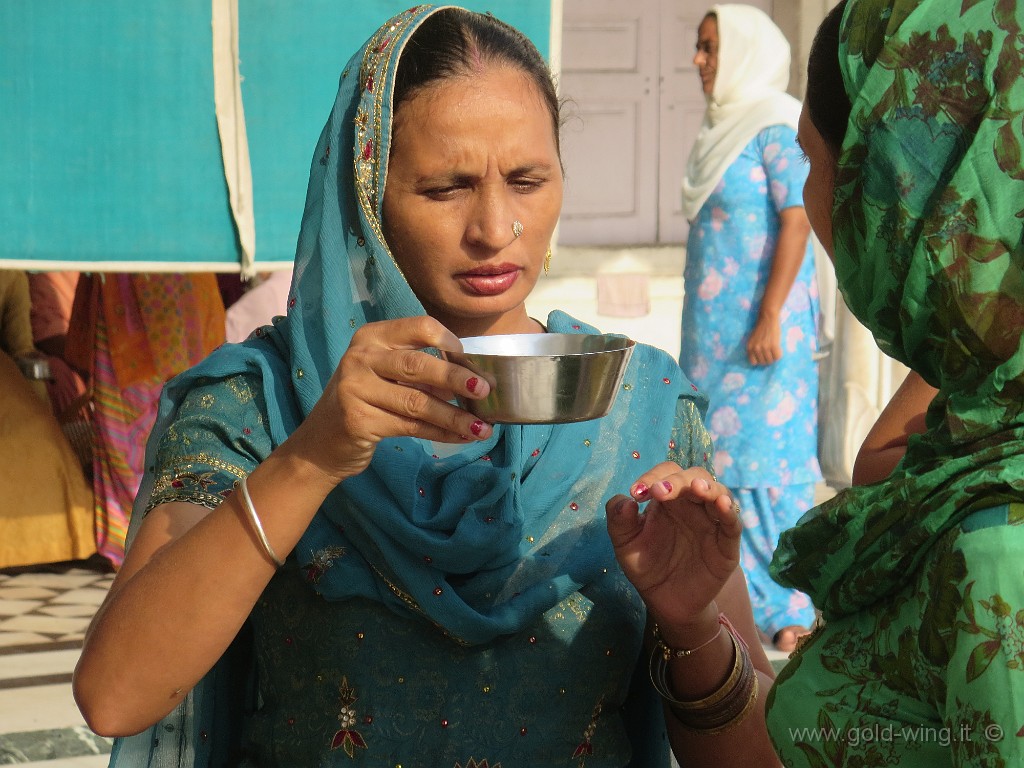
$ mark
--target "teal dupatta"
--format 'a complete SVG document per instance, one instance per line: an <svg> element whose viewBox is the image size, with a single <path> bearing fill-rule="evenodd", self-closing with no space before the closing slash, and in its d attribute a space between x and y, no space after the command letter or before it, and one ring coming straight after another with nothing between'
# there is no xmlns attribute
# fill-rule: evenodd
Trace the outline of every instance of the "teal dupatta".
<svg viewBox="0 0 1024 768"><path fill-rule="evenodd" d="M462 645L482 644L524 628L550 607L599 578L615 562L604 519L604 502L614 494L625 492L639 474L674 454L677 426L704 403L667 352L638 344L612 412L602 420L564 425L499 425L491 438L442 458L429 443L410 437L382 440L368 468L332 491L292 554L316 591L329 600L370 598L403 615L419 616ZM183 398L196 386L226 386L239 372L258 373L267 410L262 415L274 446L279 445L312 410L357 329L368 322L425 314L391 255L381 229L381 210L390 142L392 88L399 56L410 35L438 7L420 6L392 18L371 37L344 70L334 108L314 153L287 315L243 344L224 346L203 363L167 384L147 454L147 471L128 538L136 533L161 470L156 465L157 437L171 427ZM143 734L116 742L112 765L209 765L230 761L239 719L253 701L251 664L242 638L170 716ZM550 332L593 333L597 331L558 311L546 323ZM228 439L222 461L242 466L266 457L250 456L239 462Z"/></svg>

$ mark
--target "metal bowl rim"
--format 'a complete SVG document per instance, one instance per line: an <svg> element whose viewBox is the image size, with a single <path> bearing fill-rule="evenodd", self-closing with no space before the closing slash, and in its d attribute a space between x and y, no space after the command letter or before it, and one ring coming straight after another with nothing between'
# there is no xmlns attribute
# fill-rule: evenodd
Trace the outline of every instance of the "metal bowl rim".
<svg viewBox="0 0 1024 768"><path fill-rule="evenodd" d="M636 341L625 336L617 334L584 334L551 333L545 334L545 338L560 337L572 338L587 337L598 337L612 341L619 341L622 345L607 349L572 352L536 352L520 354L505 352L480 352L463 350L460 355L466 358L521 360L538 359L550 360L564 358L583 358L593 356L620 353L635 347ZM516 338L535 334L503 334L459 338L464 347L467 341L486 340L494 340L508 338Z"/></svg>

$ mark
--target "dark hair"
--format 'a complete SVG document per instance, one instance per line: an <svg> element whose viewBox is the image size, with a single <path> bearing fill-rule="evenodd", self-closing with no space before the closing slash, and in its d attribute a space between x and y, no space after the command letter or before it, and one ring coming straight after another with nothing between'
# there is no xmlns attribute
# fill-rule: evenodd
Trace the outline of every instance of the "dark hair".
<svg viewBox="0 0 1024 768"><path fill-rule="evenodd" d="M559 101L548 65L533 43L515 28L489 14L476 13L459 8L445 8L430 15L409 39L401 55L397 70L393 98L393 109L413 96L422 88L434 82L474 72L476 61L500 62L517 68L532 79L542 96L551 115L556 147L560 151L559 133L561 122Z"/></svg>
<svg viewBox="0 0 1024 768"><path fill-rule="evenodd" d="M806 107L811 122L821 135L832 156L838 157L851 113L852 106L846 91L839 63L839 43L840 27L847 0L841 1L828 13L816 32L809 54L807 71Z"/></svg>

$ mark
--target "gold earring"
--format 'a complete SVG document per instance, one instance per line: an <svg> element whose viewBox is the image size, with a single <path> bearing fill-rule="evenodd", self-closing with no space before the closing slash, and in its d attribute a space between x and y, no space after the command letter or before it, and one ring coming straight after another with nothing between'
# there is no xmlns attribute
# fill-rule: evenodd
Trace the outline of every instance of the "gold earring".
<svg viewBox="0 0 1024 768"><path fill-rule="evenodd" d="M543 264L543 270L545 274L548 274L550 270L552 255L552 251L550 247L549 247L546 253Z"/></svg>

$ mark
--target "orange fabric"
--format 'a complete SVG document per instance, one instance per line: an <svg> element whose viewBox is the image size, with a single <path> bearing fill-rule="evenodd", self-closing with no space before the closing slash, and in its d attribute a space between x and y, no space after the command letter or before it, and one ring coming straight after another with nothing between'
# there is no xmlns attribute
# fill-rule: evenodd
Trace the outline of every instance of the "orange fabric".
<svg viewBox="0 0 1024 768"><path fill-rule="evenodd" d="M102 293L104 318L108 329L109 353L119 385L123 388L156 377L163 382L198 362L225 340L225 311L214 274L143 274L143 275L108 275Z"/></svg>
<svg viewBox="0 0 1024 768"><path fill-rule="evenodd" d="M133 286L133 278L129 275L107 275L100 293L102 304L100 309L108 335L108 348L118 385L122 388L156 377L156 369L140 307L137 302Z"/></svg>
<svg viewBox="0 0 1024 768"><path fill-rule="evenodd" d="M225 313L215 274L153 274L82 274L79 279L65 349L65 359L89 379L95 431L93 482L96 545L99 552L117 567L123 559L125 532L130 511L142 477L145 444L155 417L158 399L164 382L199 362L225 340Z"/></svg>
<svg viewBox="0 0 1024 768"><path fill-rule="evenodd" d="M117 567L123 559L126 527L143 472L145 444L157 412L157 404L164 382L200 361L225 340L225 313L215 274L109 274L81 276L65 353L70 362L89 374L96 437L93 473L97 550Z"/></svg>

